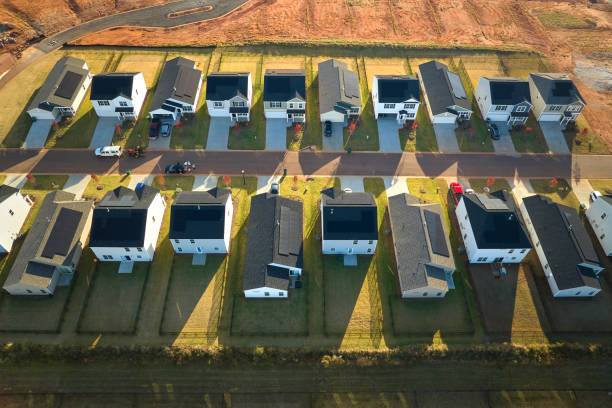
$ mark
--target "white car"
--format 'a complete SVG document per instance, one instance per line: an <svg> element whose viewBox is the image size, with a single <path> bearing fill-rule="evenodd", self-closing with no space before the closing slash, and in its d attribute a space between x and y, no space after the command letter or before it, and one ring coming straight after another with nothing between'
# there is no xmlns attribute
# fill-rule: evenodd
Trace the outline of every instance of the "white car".
<svg viewBox="0 0 612 408"><path fill-rule="evenodd" d="M96 157L111 157L115 156L117 157L121 156L122 152L122 150L121 146L106 146L102 147L96 148L94 152Z"/></svg>

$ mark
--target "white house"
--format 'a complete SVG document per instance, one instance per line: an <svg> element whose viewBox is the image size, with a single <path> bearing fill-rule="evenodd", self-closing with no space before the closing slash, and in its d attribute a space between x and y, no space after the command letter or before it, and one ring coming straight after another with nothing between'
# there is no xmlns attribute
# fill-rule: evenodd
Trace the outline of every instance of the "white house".
<svg viewBox="0 0 612 408"><path fill-rule="evenodd" d="M107 193L94 209L89 246L100 261L119 262L147 262L152 261L161 226L166 205L158 189L140 183L134 190L121 186Z"/></svg>
<svg viewBox="0 0 612 408"><path fill-rule="evenodd" d="M597 198L586 211L586 215L589 222L603 249L607 256L612 256L612 195L605 195Z"/></svg>
<svg viewBox="0 0 612 408"><path fill-rule="evenodd" d="M360 94L359 79L356 73L349 70L347 64L342 61L334 59L329 59L318 64L318 82L319 104L320 118L321 122L329 121L339 123L345 123L349 118L359 116L361 111L361 99Z"/></svg>
<svg viewBox="0 0 612 408"><path fill-rule="evenodd" d="M75 200L75 194L59 190L46 195L22 245L5 282L3 288L12 295L25 295L32 296L53 295L57 286L68 286L78 265L82 251L86 243L92 218L93 202L84 200Z"/></svg>
<svg viewBox="0 0 612 408"><path fill-rule="evenodd" d="M478 83L475 93L476 102L478 103L481 113L484 119L494 122L504 122L509 125L520 124L524 124L527 120L529 112L532 107L528 81L516 78L481 77Z"/></svg>
<svg viewBox="0 0 612 408"><path fill-rule="evenodd" d="M427 111L431 121L435 124L442 123L456 123L458 119L469 120L473 112L471 103L468 97L459 75L449 71L447 66L437 61L430 61L419 66L418 71L418 76L421 87L423 91L423 96L427 106Z"/></svg>
<svg viewBox="0 0 612 408"><path fill-rule="evenodd" d="M157 85L149 113L153 119L176 121L180 119L183 113L195 113L199 99L202 82L202 72L197 69L194 61L181 57L177 57L166 62Z"/></svg>
<svg viewBox="0 0 612 408"><path fill-rule="evenodd" d="M224 254L229 252L233 212L233 207L230 189L214 188L207 191L183 191L178 194L171 207L169 238L176 253L193 254Z"/></svg>
<svg viewBox="0 0 612 408"><path fill-rule="evenodd" d="M28 114L34 119L46 119L58 121L62 118L75 115L86 94L92 80L92 77L85 61L81 59L67 56L60 59L55 65L32 101L28 108Z"/></svg>
<svg viewBox="0 0 612 408"><path fill-rule="evenodd" d="M10 252L15 240L20 234L21 229L26 219L31 207L32 203L28 197L21 194L18 189L7 185L0 185L0 219L2 220L0 230L0 254Z"/></svg>
<svg viewBox="0 0 612 408"><path fill-rule="evenodd" d="M480 194L468 193L463 195L455 211L467 255L470 263L520 263L529 253L531 245L524 227L518 215L518 210L513 198L508 192L500 190L491 194Z"/></svg>
<svg viewBox="0 0 612 408"><path fill-rule="evenodd" d="M576 121L586 104L573 82L566 74L554 73L531 73L528 78L534 114L539 122L556 123L563 129L572 121Z"/></svg>
<svg viewBox="0 0 612 408"><path fill-rule="evenodd" d="M416 118L420 103L420 95L419 82L416 77L407 75L375 75L372 86L372 95L375 118L390 117L395 119L401 124L407 120L413 120Z"/></svg>
<svg viewBox="0 0 612 408"><path fill-rule="evenodd" d="M147 89L143 74L140 72L127 73L114 72L110 73L102 73L94 76L92 82L90 98L93 107L99 117L114 117L121 120L129 120L138 118L146 96Z"/></svg>
<svg viewBox="0 0 612 408"><path fill-rule="evenodd" d="M243 282L243 290L246 298L288 298L290 288L300 288L303 263L303 206L302 202L270 193L262 193L252 197L250 211Z"/></svg>
<svg viewBox="0 0 612 408"><path fill-rule="evenodd" d="M554 202L545 196L535 195L523 199L520 208L524 218L536 252L553 296L558 297L592 297L601 291L601 287L598 274L603 270L596 252L583 225L577 212L572 208Z"/></svg>
<svg viewBox="0 0 612 408"><path fill-rule="evenodd" d="M213 72L207 76L206 95L206 103L210 117L224 117L231 118L232 121L249 121L252 102L252 81L250 72Z"/></svg>
<svg viewBox="0 0 612 408"><path fill-rule="evenodd" d="M264 114L266 119L275 118L284 119L288 122L305 122L306 118L306 102L305 79L305 71L302 69L267 69L264 78L264 89L263 93L264 107Z"/></svg>
<svg viewBox="0 0 612 408"><path fill-rule="evenodd" d="M455 269L454 259L450 245L449 236L440 204L420 204L420 198L406 194L400 194L389 197L388 201L389 215L393 239L395 260L401 297L405 299L427 299L444 297L448 291L455 288L452 275Z"/></svg>
<svg viewBox="0 0 612 408"><path fill-rule="evenodd" d="M331 188L322 191L321 206L322 238L322 254L365 255L373 255L376 249L378 234L377 205L372 194L363 192L348 192L335 188Z"/></svg>

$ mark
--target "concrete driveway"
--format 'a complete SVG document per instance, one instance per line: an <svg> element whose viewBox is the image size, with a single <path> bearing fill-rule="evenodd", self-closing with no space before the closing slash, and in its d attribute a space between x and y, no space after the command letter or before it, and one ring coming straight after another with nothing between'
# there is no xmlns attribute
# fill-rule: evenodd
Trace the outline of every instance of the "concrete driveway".
<svg viewBox="0 0 612 408"><path fill-rule="evenodd" d="M325 136L325 126L323 122L322 126L323 150L326 151L339 151L344 150L343 133L343 129L346 123L332 123L332 136Z"/></svg>
<svg viewBox="0 0 612 408"><path fill-rule="evenodd" d="M404 193L409 194L409 190L407 184L407 178L402 176L396 177L392 177L386 176L388 177L382 177L385 185L387 197L389 197L400 194Z"/></svg>
<svg viewBox="0 0 612 408"><path fill-rule="evenodd" d="M455 131L456 124L435 124L433 125L436 136L439 152L449 152L451 153L460 152Z"/></svg>
<svg viewBox="0 0 612 408"><path fill-rule="evenodd" d="M363 178L361 177L345 176L341 176L340 179L341 188L343 189L350 188L354 192L364 192L364 187Z"/></svg>
<svg viewBox="0 0 612 408"><path fill-rule="evenodd" d="M509 131L509 127L506 122L491 122L497 126L500 132L500 140L492 140L494 148L496 153L515 153L516 151L513 144Z"/></svg>
<svg viewBox="0 0 612 408"><path fill-rule="evenodd" d="M379 118L377 121L379 135L380 151L383 152L400 152L402 151L399 138L398 129L402 127L402 125L398 123L396 119L390 118Z"/></svg>
<svg viewBox="0 0 612 408"><path fill-rule="evenodd" d="M98 147L109 146L112 142L113 137L115 130L115 125L122 123L119 119L115 118L102 117L99 118L91 141L89 147L90 149L94 149Z"/></svg>
<svg viewBox="0 0 612 408"><path fill-rule="evenodd" d="M22 147L25 148L43 148L52 126L53 120L38 120L33 122Z"/></svg>
<svg viewBox="0 0 612 408"><path fill-rule="evenodd" d="M569 154L570 152L560 126L557 122L540 122L540 126L547 143L549 150L554 153L561 154Z"/></svg>
<svg viewBox="0 0 612 408"><path fill-rule="evenodd" d="M266 141L265 150L269 150L282 151L286 150L286 135L287 129L292 123L284 119L276 119L266 119Z"/></svg>
<svg viewBox="0 0 612 408"><path fill-rule="evenodd" d="M161 136L161 134L154 140L149 139L148 147L152 149L168 149L170 146L171 136L174 128L174 124L173 120L168 122L160 122L163 123L168 123L170 127L169 126L169 131L167 136Z"/></svg>
<svg viewBox="0 0 612 408"><path fill-rule="evenodd" d="M228 140L230 128L232 122L230 118L211 117L210 123L207 143L206 148L208 150L214 150L219 151L228 150Z"/></svg>

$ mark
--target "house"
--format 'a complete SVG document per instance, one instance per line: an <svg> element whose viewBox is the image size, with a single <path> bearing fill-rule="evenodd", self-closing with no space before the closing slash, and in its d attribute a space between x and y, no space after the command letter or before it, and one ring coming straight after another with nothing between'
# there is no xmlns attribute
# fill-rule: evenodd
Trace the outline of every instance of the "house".
<svg viewBox="0 0 612 408"><path fill-rule="evenodd" d="M289 288L301 288L301 277L303 265L303 204L299 201L294 200L271 193L262 193L252 197L251 202L243 283L244 294L246 298L287 298Z"/></svg>
<svg viewBox="0 0 612 408"><path fill-rule="evenodd" d="M158 189L140 183L134 190L121 186L109 191L96 206L94 210L89 246L100 261L121 262L145 262L152 261L165 209L165 203Z"/></svg>
<svg viewBox="0 0 612 408"><path fill-rule="evenodd" d="M378 234L377 206L372 194L363 192L348 192L335 188L331 188L322 191L321 206L322 232L322 254L365 255L373 255L376 249Z"/></svg>
<svg viewBox="0 0 612 408"><path fill-rule="evenodd" d="M456 123L457 119L469 120L473 112L471 103L459 76L455 73L449 71L447 66L437 61L430 61L418 66L418 76L420 84L423 90L424 101L426 102L428 114L432 123L436 124L449 123Z"/></svg>
<svg viewBox="0 0 612 408"><path fill-rule="evenodd" d="M510 125L520 125L525 123L528 117L529 112L532 107L528 81L516 78L481 77L478 83L475 93L475 97L483 117L486 120L494 122L504 122Z"/></svg>
<svg viewBox="0 0 612 408"><path fill-rule="evenodd" d="M157 85L149 113L153 119L168 120L174 122L180 119L184 113L195 113L199 99L202 82L202 72L197 69L194 61L181 57L177 57L166 62Z"/></svg>
<svg viewBox="0 0 612 408"><path fill-rule="evenodd" d="M169 238L176 253L196 254L219 253L229 253L230 237L232 224L233 208L231 190L220 188L214 188L207 191L183 191L178 194L171 207Z"/></svg>
<svg viewBox="0 0 612 408"><path fill-rule="evenodd" d="M376 119L384 117L391 117L397 120L401 124L407 120L415 120L420 103L420 95L419 82L416 77L407 75L375 75L372 87L372 95L375 117Z"/></svg>
<svg viewBox="0 0 612 408"><path fill-rule="evenodd" d="M502 190L489 194L480 194L468 193L463 195L455 211L468 259L470 263L520 263L529 253L531 245L524 227L519 217L518 210L511 194Z"/></svg>
<svg viewBox="0 0 612 408"><path fill-rule="evenodd" d="M2 221L2 226L0 229L0 254L6 253L10 252L14 242L19 236L22 227L29 213L32 203L28 196L22 195L17 188L6 185L0 185L0 213Z"/></svg>
<svg viewBox="0 0 612 408"><path fill-rule="evenodd" d="M57 286L69 286L80 258L88 236L92 218L93 202L84 200L76 200L74 194L59 190L46 195L42 202L36 217L24 241L4 284L3 288L11 295L53 295Z"/></svg>
<svg viewBox="0 0 612 408"><path fill-rule="evenodd" d="M231 118L232 121L250 121L250 110L252 103L252 85L250 72L213 72L207 76L206 101L208 112L211 117L224 117Z"/></svg>
<svg viewBox="0 0 612 408"><path fill-rule="evenodd" d="M288 122L305 122L306 115L305 71L302 69L268 69L265 71L263 96L264 104L264 112L266 119L275 118L285 119Z"/></svg>
<svg viewBox="0 0 612 408"><path fill-rule="evenodd" d="M333 122L342 123L346 122L351 117L356 117L360 115L361 107L361 100L358 75L354 72L349 70L347 64L341 61L334 59L329 59L318 64L318 75L319 109L321 122L329 121Z"/></svg>
<svg viewBox="0 0 612 408"><path fill-rule="evenodd" d="M608 256L612 256L612 195L603 195L594 200L586 211L586 216L606 255Z"/></svg>
<svg viewBox="0 0 612 408"><path fill-rule="evenodd" d="M577 212L572 208L556 203L544 196L536 195L524 198L520 208L527 225L527 229L533 242L536 252L550 288L554 297L589 297L594 296L601 291L601 287L598 274L603 270L596 252L582 223Z"/></svg>
<svg viewBox="0 0 612 408"><path fill-rule="evenodd" d="M443 298L450 289L454 289L454 284L452 276L455 269L454 259L450 245L449 236L440 204L421 204L419 198L408 194L399 194L390 197L388 201L389 215L391 225L397 274L402 298Z"/></svg>
<svg viewBox="0 0 612 408"><path fill-rule="evenodd" d="M81 59L67 56L60 59L55 65L29 106L27 111L31 118L35 120L41 120L45 119L58 121L64 117L74 116L83 100L92 81L92 77L85 61Z"/></svg>
<svg viewBox="0 0 612 408"><path fill-rule="evenodd" d="M139 72L125 73L113 72L111 73L101 73L93 77L90 98L93 107L96 113L100 117L113 117L122 120L132 120L137 118L143 105L147 91L146 85L143 74Z"/></svg>
<svg viewBox="0 0 612 408"><path fill-rule="evenodd" d="M586 105L584 100L575 86L573 82L566 74L552 73L531 73L528 78L530 91L534 114L539 122L558 123L563 130L569 122L575 122Z"/></svg>

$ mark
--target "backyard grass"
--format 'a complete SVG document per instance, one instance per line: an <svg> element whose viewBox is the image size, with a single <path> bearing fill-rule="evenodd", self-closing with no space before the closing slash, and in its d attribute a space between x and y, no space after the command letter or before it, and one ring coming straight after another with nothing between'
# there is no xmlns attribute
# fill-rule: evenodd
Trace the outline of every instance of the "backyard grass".
<svg viewBox="0 0 612 408"><path fill-rule="evenodd" d="M306 123L302 125L302 132L298 136L298 140L294 139L295 132L293 128L287 128L287 150L299 150L308 146L313 146L318 150L322 149L322 130L319 113L318 96L318 81L316 67L313 67L312 58L305 57L305 72L307 100L306 119Z"/></svg>
<svg viewBox="0 0 612 408"><path fill-rule="evenodd" d="M403 128L399 130L400 145L404 151L438 151L438 147L435 132L428 115L423 100L417 113L417 123L418 123L415 137L412 141L408 136L411 131L411 128Z"/></svg>
<svg viewBox="0 0 612 408"><path fill-rule="evenodd" d="M89 292L78 323L78 331L82 333L117 333L130 334L135 331L142 297L150 265L146 263L135 262L132 273L128 274L118 274L118 262L99 262L96 266L92 282L89 288Z"/></svg>
<svg viewBox="0 0 612 408"><path fill-rule="evenodd" d="M596 27L596 22L587 18L582 18L576 15L560 11L552 10L534 10L535 15L539 19L541 23L548 27L555 28L580 29L587 29Z"/></svg>
<svg viewBox="0 0 612 408"><path fill-rule="evenodd" d="M460 58L465 68L470 81L470 84L473 88L475 90L481 77L504 77L503 68L500 63L500 60L497 54L491 53L486 53L484 54L462 55Z"/></svg>
<svg viewBox="0 0 612 408"><path fill-rule="evenodd" d="M489 189L489 192L495 192L499 190L505 190L510 192L511 190L510 186L508 182L505 178L492 178L493 183L491 184L489 183L489 179L478 179L470 178L469 181L470 187L477 193L482 193L486 192L485 187Z"/></svg>
<svg viewBox="0 0 612 408"><path fill-rule="evenodd" d="M147 52L134 52L124 51L120 61L115 71L118 72L142 72L147 88L154 91L157 81L159 75L166 57L166 53L157 51ZM141 112L141 114L146 114L146 112Z"/></svg>
<svg viewBox="0 0 612 408"><path fill-rule="evenodd" d="M596 190L602 193L603 194L612 194L612 180L606 179L590 179L589 182L594 190Z"/></svg>
<svg viewBox="0 0 612 408"><path fill-rule="evenodd" d="M358 68L359 81L361 97L361 113L358 120L356 128L352 133L347 126L343 130L343 134L344 148L356 151L375 151L379 150L379 142L378 127L374 115L372 98L368 86L363 58L356 58L356 65Z"/></svg>
<svg viewBox="0 0 612 408"><path fill-rule="evenodd" d="M368 87L371 91L373 84L373 79L375 75L407 75L408 73L407 68L408 62L406 58L383 58L363 57Z"/></svg>
<svg viewBox="0 0 612 408"><path fill-rule="evenodd" d="M539 124L532 113L530 113L528 119L525 124L525 127L520 130L511 130L510 135L516 151L522 153L547 153L549 150L543 133Z"/></svg>
<svg viewBox="0 0 612 408"><path fill-rule="evenodd" d="M194 183L194 176L176 175L175 176L169 175L162 175L158 174L153 180L152 185L153 187L162 190L160 191L171 192L179 190L186 191L191 191L193 187Z"/></svg>
<svg viewBox="0 0 612 408"><path fill-rule="evenodd" d="M549 197L553 201L567 206L572 207L578 211L579 209L579 202L572 190L567 181L563 179L557 179L557 184L551 183L551 179L530 179L530 182L535 193Z"/></svg>
<svg viewBox="0 0 612 408"><path fill-rule="evenodd" d="M101 199L108 191L112 190L117 187L121 186L128 187L130 180L130 176L102 175L100 176L96 176L99 180L97 181L92 178L84 191L82 195L84 198L95 199ZM102 189L98 189L99 186L102 186Z"/></svg>
<svg viewBox="0 0 612 408"><path fill-rule="evenodd" d="M576 128L572 130L567 130L563 132L566 141L572 153L577 154L608 154L609 152L607 147L588 124L583 115L580 115L576 122ZM584 129L587 129L585 133Z"/></svg>
<svg viewBox="0 0 612 408"><path fill-rule="evenodd" d="M537 55L513 54L505 54L499 56L500 63L504 76L515 77L526 79L528 78L529 73L536 72L541 72L540 60Z"/></svg>

